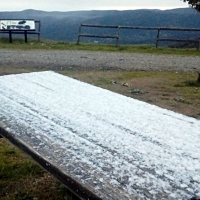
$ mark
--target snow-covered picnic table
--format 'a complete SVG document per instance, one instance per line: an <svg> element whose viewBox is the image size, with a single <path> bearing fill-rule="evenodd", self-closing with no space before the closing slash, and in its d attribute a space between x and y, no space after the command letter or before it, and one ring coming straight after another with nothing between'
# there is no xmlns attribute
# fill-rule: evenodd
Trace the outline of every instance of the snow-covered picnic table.
<svg viewBox="0 0 200 200"><path fill-rule="evenodd" d="M65 185L69 189L82 199L124 200L137 199L189 199L200 196L200 121L168 110L111 92L50 71L0 76L0 134L27 153Z"/></svg>

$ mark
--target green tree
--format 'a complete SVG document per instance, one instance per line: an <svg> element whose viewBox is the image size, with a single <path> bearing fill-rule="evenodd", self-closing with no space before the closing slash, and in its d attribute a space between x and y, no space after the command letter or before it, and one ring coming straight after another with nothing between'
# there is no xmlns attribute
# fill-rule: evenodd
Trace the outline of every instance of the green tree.
<svg viewBox="0 0 200 200"><path fill-rule="evenodd" d="M189 2L187 3L198 11L200 12L200 0L183 0L185 2Z"/></svg>
<svg viewBox="0 0 200 200"><path fill-rule="evenodd" d="M184 2L188 2L188 4L194 8L199 12L200 12L200 0L183 0ZM200 72L197 72L198 74L197 82L199 82L200 84Z"/></svg>

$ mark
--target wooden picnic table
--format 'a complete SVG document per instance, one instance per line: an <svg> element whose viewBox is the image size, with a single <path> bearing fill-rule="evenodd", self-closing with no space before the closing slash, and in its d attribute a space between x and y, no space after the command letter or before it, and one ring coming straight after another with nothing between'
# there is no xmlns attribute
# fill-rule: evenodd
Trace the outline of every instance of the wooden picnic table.
<svg viewBox="0 0 200 200"><path fill-rule="evenodd" d="M53 72L47 71L4 76L0 76L0 134L26 153L58 179L70 190L81 199L125 200L136 199L189 199L200 196L200 121L177 113L102 89Z"/></svg>

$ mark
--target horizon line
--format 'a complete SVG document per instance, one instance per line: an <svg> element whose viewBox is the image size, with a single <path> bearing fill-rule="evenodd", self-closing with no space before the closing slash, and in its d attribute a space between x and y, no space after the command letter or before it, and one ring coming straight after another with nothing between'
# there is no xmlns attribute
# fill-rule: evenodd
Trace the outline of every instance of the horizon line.
<svg viewBox="0 0 200 200"><path fill-rule="evenodd" d="M192 9L188 6L186 7L165 7L149 8L133 8L121 9L117 8L109 9L101 9L103 8L97 9L85 9L69 10L47 10L32 8L27 8L20 10L16 9L18 10L0 10L0 12L19 12L27 10L33 10L49 12L69 12L86 11L111 11L109 10L118 11L122 11L139 10L159 10L163 11L167 10L182 9L188 8Z"/></svg>

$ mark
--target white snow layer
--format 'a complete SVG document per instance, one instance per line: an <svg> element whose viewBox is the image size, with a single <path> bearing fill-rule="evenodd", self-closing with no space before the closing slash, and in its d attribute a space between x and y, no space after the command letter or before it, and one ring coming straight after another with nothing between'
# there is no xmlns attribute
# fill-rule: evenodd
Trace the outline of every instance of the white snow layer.
<svg viewBox="0 0 200 200"><path fill-rule="evenodd" d="M97 194L103 199L189 199L200 194L200 121L171 111L130 98L87 84L53 72L41 72L4 76L0 77L0 124L12 134L31 145L33 149L43 156L47 157L51 163L55 164L77 181Z"/></svg>

